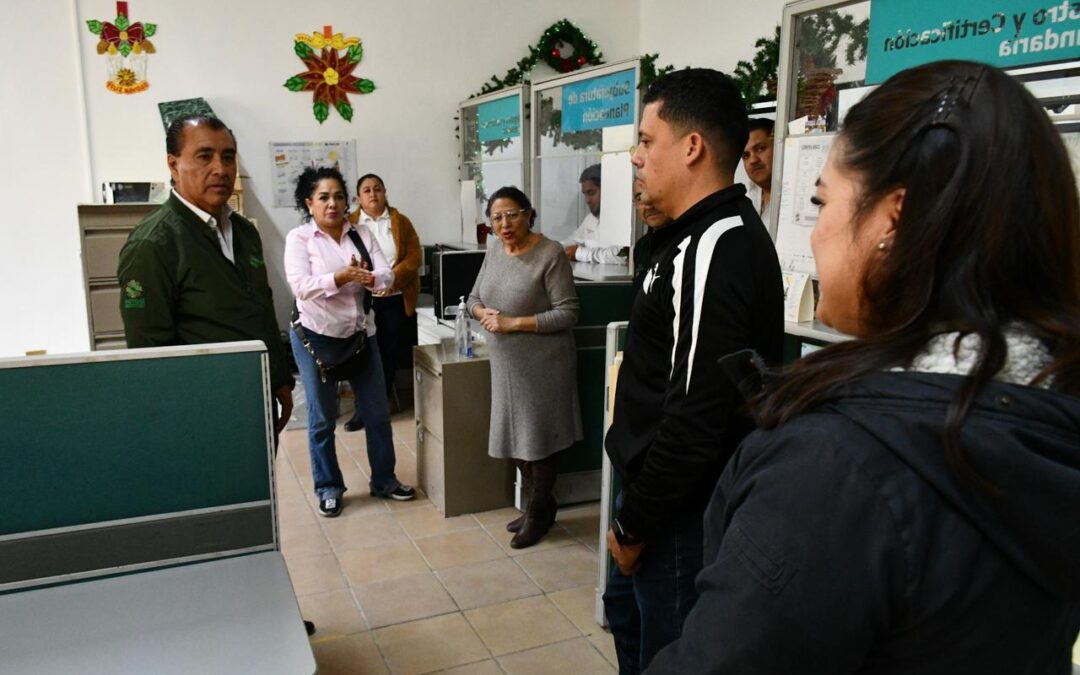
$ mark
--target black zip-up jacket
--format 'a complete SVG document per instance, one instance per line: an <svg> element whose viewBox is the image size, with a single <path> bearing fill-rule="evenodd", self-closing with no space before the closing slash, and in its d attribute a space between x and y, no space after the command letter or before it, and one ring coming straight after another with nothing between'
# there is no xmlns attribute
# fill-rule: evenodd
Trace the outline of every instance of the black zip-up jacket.
<svg viewBox="0 0 1080 675"><path fill-rule="evenodd" d="M773 364L781 361L783 345L783 288L774 245L740 184L709 195L651 237L652 260L634 300L616 389L614 419L605 441L606 450L623 481L623 505L617 517L627 533L647 541L674 514L704 510L724 464L751 427L738 412L742 396L720 371L717 360L727 354L751 347Z"/></svg>
<svg viewBox="0 0 1080 675"><path fill-rule="evenodd" d="M230 215L235 263L229 261L222 252L216 232L172 194L165 203L141 222L130 235L120 253L117 273L121 286L121 310L128 348L252 340L262 340L267 347L272 391L284 385L292 388L293 382L277 323L259 235L254 225L235 212Z"/></svg>
<svg viewBox="0 0 1080 675"><path fill-rule="evenodd" d="M845 384L832 401L774 430L756 432L743 443L722 476L705 516L705 567L696 582L700 596L684 624L681 638L661 651L650 664L648 674L771 674L1068 675L1080 623L1080 398L1024 386L992 383L981 392L963 427L962 442L972 466L1001 492L995 497L955 477L944 459L942 432L948 408L962 379L952 374L880 373Z"/></svg>

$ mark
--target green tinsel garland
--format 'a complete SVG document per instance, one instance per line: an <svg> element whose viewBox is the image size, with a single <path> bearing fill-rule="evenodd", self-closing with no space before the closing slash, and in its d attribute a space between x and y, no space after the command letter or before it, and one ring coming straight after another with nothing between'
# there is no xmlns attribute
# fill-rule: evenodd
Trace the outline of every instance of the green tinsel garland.
<svg viewBox="0 0 1080 675"><path fill-rule="evenodd" d="M590 39L575 25L567 19L562 19L546 29L535 46L528 46L529 55L519 60L516 65L505 73L501 79L496 74L473 96L478 96L527 82L533 68L542 61L558 72L568 73L588 65L598 65L603 63L602 54L595 42ZM563 50L566 46L572 49L569 55L564 55Z"/></svg>

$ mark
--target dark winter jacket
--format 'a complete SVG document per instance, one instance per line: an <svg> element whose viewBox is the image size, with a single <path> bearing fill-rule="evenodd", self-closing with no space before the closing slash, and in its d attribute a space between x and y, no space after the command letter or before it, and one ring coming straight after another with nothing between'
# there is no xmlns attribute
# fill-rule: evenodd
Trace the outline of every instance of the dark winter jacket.
<svg viewBox="0 0 1080 675"><path fill-rule="evenodd" d="M946 410L961 379L953 375L884 372L848 383L835 400L774 430L755 432L741 445L720 480L705 517L705 568L696 581L701 596L685 623L682 638L655 656L648 674L892 674L1065 675L1070 672L1071 652L1080 627L1080 399L1026 386L992 383L981 393L963 428L963 444L975 469L1001 492L996 497L956 478L945 463L941 437Z"/></svg>

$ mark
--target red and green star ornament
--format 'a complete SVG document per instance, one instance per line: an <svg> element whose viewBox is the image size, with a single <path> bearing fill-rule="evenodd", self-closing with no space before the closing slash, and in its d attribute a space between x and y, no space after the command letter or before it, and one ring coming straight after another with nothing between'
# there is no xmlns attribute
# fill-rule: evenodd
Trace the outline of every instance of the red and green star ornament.
<svg viewBox="0 0 1080 675"><path fill-rule="evenodd" d="M349 94L369 94L375 90L375 85L371 80L358 77L352 73L362 59L363 49L359 37L346 37L341 33L333 33L331 26L324 26L323 33L297 34L294 43L294 51L308 69L291 77L284 83L284 87L294 92L313 91L313 114L320 124L327 120L331 108L335 109L344 120L352 122L353 108L348 98Z"/></svg>
<svg viewBox="0 0 1080 675"><path fill-rule="evenodd" d="M87 21L89 31L100 37L97 47L97 54L107 56L107 68L109 77L105 86L116 94L132 94L144 91L150 86L146 80L147 55L157 52L149 38L156 34L157 27L154 23L130 22L127 2L116 2L117 16L113 22L93 20Z"/></svg>

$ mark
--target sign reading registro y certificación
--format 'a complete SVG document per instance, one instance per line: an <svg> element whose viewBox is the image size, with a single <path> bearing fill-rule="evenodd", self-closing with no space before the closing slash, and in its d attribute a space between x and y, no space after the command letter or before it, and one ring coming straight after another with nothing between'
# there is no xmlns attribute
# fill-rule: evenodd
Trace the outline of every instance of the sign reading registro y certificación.
<svg viewBox="0 0 1080 675"><path fill-rule="evenodd" d="M635 70L631 69L626 71L590 79L566 85L562 88L562 100L561 129L563 133L599 129L606 127L634 124L634 107L636 92Z"/></svg>
<svg viewBox="0 0 1080 675"><path fill-rule="evenodd" d="M947 59L967 59L1006 68L1080 58L1080 1L1063 0L874 0L871 4L866 84L880 83L899 71L929 62Z"/></svg>

